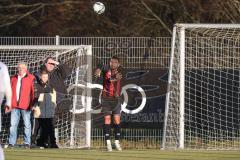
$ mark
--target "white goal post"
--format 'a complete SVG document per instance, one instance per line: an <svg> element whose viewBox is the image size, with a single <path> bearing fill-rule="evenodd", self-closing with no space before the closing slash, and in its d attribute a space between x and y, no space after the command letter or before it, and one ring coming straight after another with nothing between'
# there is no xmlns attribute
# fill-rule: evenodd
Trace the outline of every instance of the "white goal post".
<svg viewBox="0 0 240 160"><path fill-rule="evenodd" d="M71 69L71 73L65 81L66 86L72 89L68 89L69 93L67 95L63 95L60 97L64 97L58 104L57 108L58 112L56 118L56 127L55 132L57 140L59 146L63 148L89 148L91 144L91 113L89 112L91 109L91 103L92 99L91 93L90 86L89 86L92 82L92 46L88 45L69 46L61 45L47 45L41 46L37 45L21 46L5 46L1 45L0 48L0 60L7 65L11 76L17 73L17 64L20 62L27 62L29 71L33 74L38 74L40 67L44 62L45 59L50 56L55 58L62 63L67 64ZM2 132L0 135L0 141L7 144L8 140L10 120L10 115L4 115L2 120L3 124ZM19 141L20 142L23 136L23 128L20 127L19 132L20 132ZM71 87L79 84L86 86L81 88L77 87ZM79 110L84 110L81 113L77 112ZM61 92L56 94L62 94Z"/></svg>
<svg viewBox="0 0 240 160"><path fill-rule="evenodd" d="M168 92L166 96L165 111L165 116L162 147L164 149L188 148L189 149L240 149L240 60L240 24L176 24L173 29L170 65L169 69Z"/></svg>

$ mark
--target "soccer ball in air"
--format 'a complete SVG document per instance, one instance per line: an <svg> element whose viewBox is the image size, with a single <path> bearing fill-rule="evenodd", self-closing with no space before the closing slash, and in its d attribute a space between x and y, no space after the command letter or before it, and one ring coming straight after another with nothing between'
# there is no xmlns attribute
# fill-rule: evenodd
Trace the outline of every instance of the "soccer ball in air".
<svg viewBox="0 0 240 160"><path fill-rule="evenodd" d="M105 10L105 5L101 2L96 2L96 4L95 2L93 6L94 12L96 12L98 14L102 14Z"/></svg>

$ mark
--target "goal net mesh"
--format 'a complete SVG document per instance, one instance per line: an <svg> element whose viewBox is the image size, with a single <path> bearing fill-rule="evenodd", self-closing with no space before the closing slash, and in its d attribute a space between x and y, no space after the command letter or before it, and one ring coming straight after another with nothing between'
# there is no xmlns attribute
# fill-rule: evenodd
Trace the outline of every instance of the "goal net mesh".
<svg viewBox="0 0 240 160"><path fill-rule="evenodd" d="M63 64L67 64L67 66L71 68L71 73L65 81L66 86L71 88L68 94L58 93L56 95L61 95L62 99L57 104L55 120L55 133L58 145L61 147L90 147L88 143L87 136L88 132L86 126L87 119L86 118L87 113L84 111L78 114L73 114L74 110L83 109L86 107L82 101L86 99L80 97L87 95L86 91L83 87L81 88L71 87L72 85L81 84L85 85L87 81L87 75L91 73L90 69L91 63L89 66L87 63L89 58L91 58L88 53L91 53L91 47L87 46L80 46L76 47L62 46L24 46L4 47L0 46L0 60L8 66L10 74L11 75L17 74L17 64L20 62L26 62L28 65L28 69L31 73L35 75L39 74L40 66L44 64L44 60L48 57L52 57L55 58ZM0 142L3 144L8 144L9 131L10 127L10 114L5 114L2 106L2 131L0 135ZM24 128L22 118L21 118L18 129L18 137L17 144L22 144L23 142Z"/></svg>
<svg viewBox="0 0 240 160"><path fill-rule="evenodd" d="M180 121L181 117L180 108L180 85L184 85L184 114L183 118L184 128L184 148L199 149L240 149L240 63L240 26L232 27L218 27L214 28L214 26L209 27L203 26L183 28L177 25L176 28L176 34L173 42L170 68L168 97L166 103L166 118L163 144L164 148L178 148L180 144ZM183 41L184 51L184 82L181 84L180 76L181 48L181 41ZM181 40L181 30L184 29L185 35Z"/></svg>

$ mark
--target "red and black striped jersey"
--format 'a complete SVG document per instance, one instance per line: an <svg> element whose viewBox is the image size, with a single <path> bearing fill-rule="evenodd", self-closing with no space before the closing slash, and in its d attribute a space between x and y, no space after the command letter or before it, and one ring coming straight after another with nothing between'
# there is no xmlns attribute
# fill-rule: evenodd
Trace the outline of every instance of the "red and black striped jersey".
<svg viewBox="0 0 240 160"><path fill-rule="evenodd" d="M121 79L119 80L116 79L116 75L119 73L122 74L121 69L121 67L115 70L110 69L110 67L108 66L103 66L101 72L103 83L103 88L102 97L109 98L115 98L120 96L121 88Z"/></svg>

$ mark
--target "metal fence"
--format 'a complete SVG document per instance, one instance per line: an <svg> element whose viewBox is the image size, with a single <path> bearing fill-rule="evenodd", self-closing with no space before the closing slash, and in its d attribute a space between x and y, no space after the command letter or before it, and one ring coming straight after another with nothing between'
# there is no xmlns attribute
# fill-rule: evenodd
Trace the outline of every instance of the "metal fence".
<svg viewBox="0 0 240 160"><path fill-rule="evenodd" d="M134 69L138 69L143 67L145 69L157 69L168 70L169 64L170 53L171 45L171 37L61 37L57 36L55 37L0 37L0 45L92 45L93 51L93 56L105 63L106 63L112 55L117 55L121 58L125 59L123 63L124 67ZM162 135L162 128L159 127L159 129L131 128L126 128L122 130L122 140L123 148L136 148L140 149L149 148L160 148L161 141ZM92 148L101 148L105 146L104 141L103 130L98 128L92 128Z"/></svg>
<svg viewBox="0 0 240 160"><path fill-rule="evenodd" d="M169 60L171 44L171 37L61 37L57 36L55 37L0 37L0 45L92 45L93 51L93 56L101 59L105 63L112 55L117 55L121 58L125 59L124 63L124 67L129 68L140 68L144 64L148 64L144 66L149 69L154 68L168 68L169 64Z"/></svg>

